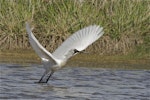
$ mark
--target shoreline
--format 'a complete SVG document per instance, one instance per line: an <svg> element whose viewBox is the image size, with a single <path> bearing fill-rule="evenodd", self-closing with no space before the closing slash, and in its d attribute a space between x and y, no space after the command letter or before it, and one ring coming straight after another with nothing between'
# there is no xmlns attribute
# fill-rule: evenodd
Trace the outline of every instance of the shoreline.
<svg viewBox="0 0 150 100"><path fill-rule="evenodd" d="M75 66L92 67L103 68L120 69L150 69L150 58L148 57L144 58L140 57L136 57L127 55L115 55L109 56L93 54L79 54L73 57L68 61L66 66ZM40 58L33 52L35 51L29 50L17 50L11 51L7 50L9 51L0 51L0 63L20 64L42 64L39 62L41 62Z"/></svg>

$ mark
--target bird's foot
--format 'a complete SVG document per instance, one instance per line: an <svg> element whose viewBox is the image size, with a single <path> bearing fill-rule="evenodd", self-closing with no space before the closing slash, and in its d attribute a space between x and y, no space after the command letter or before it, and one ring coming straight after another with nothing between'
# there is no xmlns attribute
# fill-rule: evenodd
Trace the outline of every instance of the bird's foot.
<svg viewBox="0 0 150 100"><path fill-rule="evenodd" d="M48 83L45 81L39 81L37 82L33 82L36 83Z"/></svg>

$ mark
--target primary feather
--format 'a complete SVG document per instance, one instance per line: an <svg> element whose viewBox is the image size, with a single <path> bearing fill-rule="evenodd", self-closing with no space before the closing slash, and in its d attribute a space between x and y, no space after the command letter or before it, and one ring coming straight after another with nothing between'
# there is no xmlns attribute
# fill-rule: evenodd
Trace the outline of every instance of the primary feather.
<svg viewBox="0 0 150 100"><path fill-rule="evenodd" d="M72 35L66 40L63 42L61 46L60 46L52 53L56 58L60 59L64 59L66 58L65 54L66 56L68 52L69 53L70 50L74 50L75 49L79 51L81 51L85 49L94 42L102 36L104 32L101 30L103 30L102 26L100 29L100 27L96 25L92 25L90 26L89 26L83 29L76 32ZM70 57L66 57L69 58L72 56L70 54Z"/></svg>
<svg viewBox="0 0 150 100"><path fill-rule="evenodd" d="M49 61L50 63L55 64L56 63L55 59L52 54L45 49L39 42L35 37L32 32L30 28L28 23L26 21L26 29L29 37L29 41L32 47L38 55L42 60L43 61Z"/></svg>

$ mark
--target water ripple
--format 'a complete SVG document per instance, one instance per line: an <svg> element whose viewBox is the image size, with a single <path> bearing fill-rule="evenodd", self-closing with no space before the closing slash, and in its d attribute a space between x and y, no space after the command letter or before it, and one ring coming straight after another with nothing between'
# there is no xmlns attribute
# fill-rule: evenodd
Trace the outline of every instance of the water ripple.
<svg viewBox="0 0 150 100"><path fill-rule="evenodd" d="M0 64L0 99L45 99L49 100L52 99L67 100L65 99L74 100L130 100L141 100L141 99L145 100L149 100L150 98L150 71L148 70L117 70L109 69L95 68L73 67L67 67L55 73L51 80L50 80L48 84L35 84L34 82L38 81L42 75L44 71L41 65L32 64L28 66L19 65L15 64Z"/></svg>

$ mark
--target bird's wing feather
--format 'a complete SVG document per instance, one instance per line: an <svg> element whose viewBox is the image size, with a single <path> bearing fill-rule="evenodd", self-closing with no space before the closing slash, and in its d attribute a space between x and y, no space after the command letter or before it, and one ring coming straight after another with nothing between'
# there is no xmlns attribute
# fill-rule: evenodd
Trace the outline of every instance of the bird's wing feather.
<svg viewBox="0 0 150 100"><path fill-rule="evenodd" d="M104 32L103 33L103 28L96 25L91 25L76 32L72 35L66 40L64 41L60 47L59 47L52 53L56 58L61 59L67 59L73 56L73 54L70 54L75 52L72 52L72 50L76 50L75 49L79 51L81 51L85 49L91 44L101 37L102 36ZM67 58L66 56L67 54Z"/></svg>
<svg viewBox="0 0 150 100"><path fill-rule="evenodd" d="M33 34L30 28L28 23L26 21L26 29L29 37L29 41L31 45L35 51L42 60L43 61L49 61L53 64L57 63L56 62L55 59L51 53L49 52L41 45Z"/></svg>

